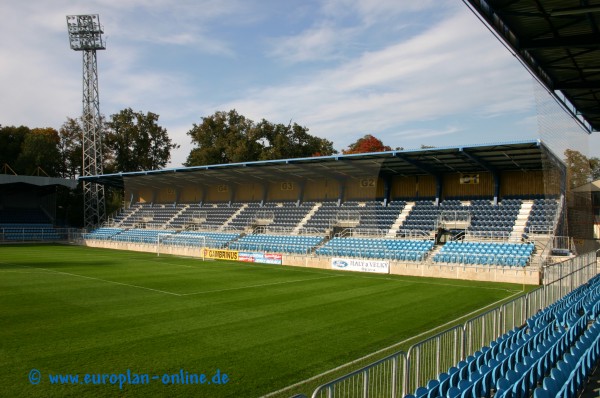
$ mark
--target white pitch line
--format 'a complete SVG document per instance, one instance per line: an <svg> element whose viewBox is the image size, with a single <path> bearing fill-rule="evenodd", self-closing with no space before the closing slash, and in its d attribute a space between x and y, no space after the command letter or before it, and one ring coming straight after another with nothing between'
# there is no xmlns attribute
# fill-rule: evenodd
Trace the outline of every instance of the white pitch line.
<svg viewBox="0 0 600 398"><path fill-rule="evenodd" d="M77 274L38 267L28 266L20 264L12 264L0 261L0 263L11 265L15 265L32 269L43 270L52 273L62 274L72 276L114 284L152 291L179 297L204 294L246 289L251 288L271 286L292 283L339 277L343 275L334 275L317 278L313 278L296 280L272 283L237 287L238 288L232 288L212 290L180 294L142 286L119 282L93 277Z"/></svg>
<svg viewBox="0 0 600 398"><path fill-rule="evenodd" d="M298 280L287 281L272 283L255 285L243 286L234 288L230 288L204 291L189 293L180 294L180 296L186 296L203 294L212 293L224 292L229 291L246 289L260 287L272 286L277 285L316 280L331 278L341 277L337 275L333 275L329 276L317 278L302 279Z"/></svg>
<svg viewBox="0 0 600 398"><path fill-rule="evenodd" d="M183 296L180 294L151 288L142 286L113 281L99 278L93 277L77 274L38 267L29 266L20 264L12 264L4 262L0 262L1 263L11 265L15 265L27 268L48 271L46 272L60 274L82 278L93 280L100 281L107 283L137 288L175 296Z"/></svg>
<svg viewBox="0 0 600 398"><path fill-rule="evenodd" d="M14 270L0 270L0 273L10 273L29 274L47 274L47 272L36 271L20 270L22 271Z"/></svg>
<svg viewBox="0 0 600 398"><path fill-rule="evenodd" d="M460 320L475 314L488 308L511 298L522 292L518 292L507 297L464 315L458 318L424 332L371 353L347 363L341 365L335 368L331 369L279 390L269 393L259 398L268 398L295 388L320 378L329 374L345 368L379 354L394 348L398 346L447 326Z"/></svg>

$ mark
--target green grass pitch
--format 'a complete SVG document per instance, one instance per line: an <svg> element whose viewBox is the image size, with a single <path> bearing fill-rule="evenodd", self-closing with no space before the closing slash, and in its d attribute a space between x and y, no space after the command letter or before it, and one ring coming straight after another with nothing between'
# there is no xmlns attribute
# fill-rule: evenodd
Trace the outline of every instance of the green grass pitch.
<svg viewBox="0 0 600 398"><path fill-rule="evenodd" d="M364 274L294 267L213 261L72 246L46 245L0 246L0 396L15 397L73 397L154 396L177 397L258 397L281 389L446 323L496 302L519 294L523 286L516 285ZM311 384L281 393L286 398L297 392L310 393L315 386ZM50 377L79 375L67 384L52 384ZM416 341L393 349L407 348ZM201 374L208 376L202 384ZM126 383L118 382L127 375Z"/></svg>

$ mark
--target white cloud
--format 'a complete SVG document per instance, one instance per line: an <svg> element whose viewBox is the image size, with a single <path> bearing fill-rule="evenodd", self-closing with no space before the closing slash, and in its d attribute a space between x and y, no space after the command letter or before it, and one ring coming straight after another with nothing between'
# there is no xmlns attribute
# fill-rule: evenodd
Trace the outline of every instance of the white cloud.
<svg viewBox="0 0 600 398"><path fill-rule="evenodd" d="M396 19L401 16L432 9L435 7L436 10L440 11L446 8L446 2L439 0L404 1L390 0L380 0L376 1L370 0L326 0L323 5L323 13L332 18L337 18L351 14L357 16L363 23L370 24L390 18Z"/></svg>
<svg viewBox="0 0 600 398"><path fill-rule="evenodd" d="M392 137L396 137L403 140L416 141L414 142L427 138L445 136L456 134L461 132L460 128L452 126L450 127L446 127L442 129L408 129L399 131L391 134Z"/></svg>
<svg viewBox="0 0 600 398"><path fill-rule="evenodd" d="M415 18L416 14L430 11L435 8L438 15L445 11L450 2L439 0L426 0L415 2L400 2L396 0L382 0L378 1L364 0L326 0L309 16L305 16L306 20L310 22L310 26L298 33L276 38L270 41L272 49L269 54L288 63L329 61L345 59L358 48L377 50L373 45L377 42L369 38L373 35L378 37L379 41L394 40L398 32L410 26L421 26L425 27L432 23L429 19Z"/></svg>
<svg viewBox="0 0 600 398"><path fill-rule="evenodd" d="M264 117L276 120L288 120L292 118L310 127L313 133L334 140L339 148L351 142L350 137L356 137L368 132L386 131L393 128L400 129L408 123L432 120L462 112L491 116L531 110L533 104L529 76L509 54L503 52L500 46L467 11L463 10L409 40L399 42L376 51L366 52L349 62L324 70L318 74L301 76L291 82L252 90L245 97L222 105L222 109L235 108L251 117Z"/></svg>
<svg viewBox="0 0 600 398"><path fill-rule="evenodd" d="M310 28L297 35L280 38L271 41L272 50L270 52L271 56L282 60L287 63L296 63L310 61L323 62L338 59L342 56L343 52L342 47L358 32L354 29L337 28L326 24Z"/></svg>

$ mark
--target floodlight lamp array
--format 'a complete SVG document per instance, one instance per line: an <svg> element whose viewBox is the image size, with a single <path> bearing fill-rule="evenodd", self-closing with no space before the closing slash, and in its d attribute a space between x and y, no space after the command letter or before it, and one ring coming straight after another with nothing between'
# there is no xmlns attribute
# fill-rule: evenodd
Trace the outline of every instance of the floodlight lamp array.
<svg viewBox="0 0 600 398"><path fill-rule="evenodd" d="M102 37L103 29L100 23L98 14L92 14L90 15L70 15L66 17L67 22L70 46L74 51L101 50L106 49Z"/></svg>

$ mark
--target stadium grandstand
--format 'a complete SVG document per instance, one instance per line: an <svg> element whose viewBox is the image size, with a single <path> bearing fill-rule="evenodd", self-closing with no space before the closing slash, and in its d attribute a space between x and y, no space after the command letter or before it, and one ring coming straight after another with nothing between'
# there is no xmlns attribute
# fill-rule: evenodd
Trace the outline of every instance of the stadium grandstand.
<svg viewBox="0 0 600 398"><path fill-rule="evenodd" d="M34 176L25 176L6 174L0 174L0 242L65 241L80 231L67 227L65 213L56 210L63 210L61 206L57 205L57 187L64 187L70 190L76 189L77 181L68 179Z"/></svg>
<svg viewBox="0 0 600 398"><path fill-rule="evenodd" d="M204 166L83 177L87 180L123 189L128 202L105 225L85 235L86 244L97 247L155 252L159 236L170 235L160 249L172 254L201 253L197 246L233 252L246 260L276 256L282 264L323 268L350 267L381 266L380 272L399 274L538 284L543 277L544 266L555 260L555 255L574 256L577 250L572 239L566 238L565 165L541 140L446 148L440 148Z"/></svg>

